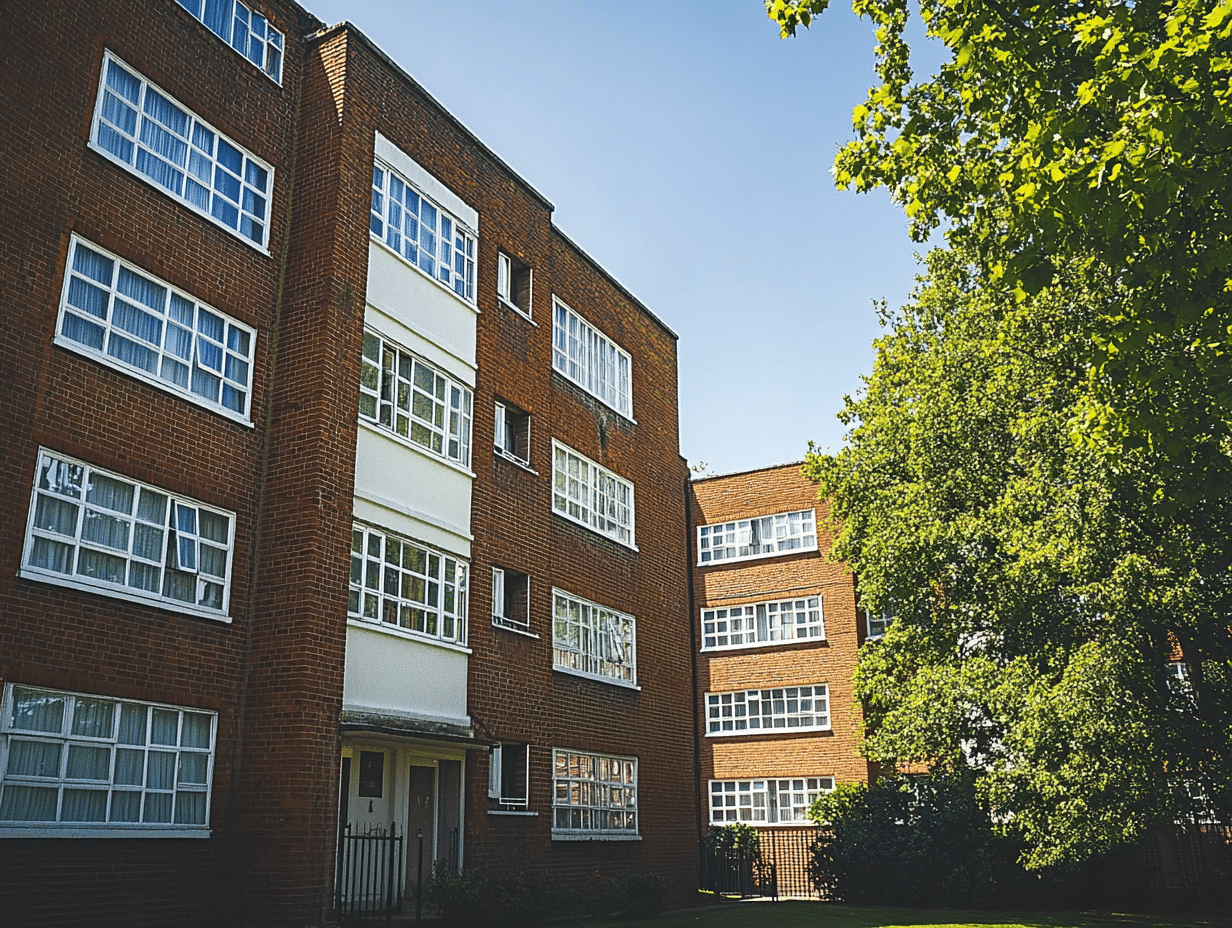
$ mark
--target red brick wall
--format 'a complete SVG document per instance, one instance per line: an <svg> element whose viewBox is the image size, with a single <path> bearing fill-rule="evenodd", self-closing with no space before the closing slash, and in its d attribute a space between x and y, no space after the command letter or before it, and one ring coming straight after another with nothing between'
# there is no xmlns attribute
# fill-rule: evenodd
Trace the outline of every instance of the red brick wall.
<svg viewBox="0 0 1232 928"><path fill-rule="evenodd" d="M209 839L0 840L0 908L6 920L41 925L235 924L234 864L262 857L265 868L237 868L268 892L243 900L248 918L306 924L328 903L328 865L336 784L336 718L341 686L342 623L321 606L343 572L344 555L318 539L346 537L333 525L349 521L349 458L353 456L354 399L342 415L322 412L338 391L328 381L358 379L325 363L330 345L314 343L310 308L288 311L282 294L287 230L313 224L293 202L302 35L312 27L300 8L278 4L269 11L287 41L282 86L258 72L173 2L19 3L7 15L6 90L0 103L4 158L0 160L0 236L5 312L0 342L0 509L10 516L0 526L0 680L216 710L219 718ZM38 445L236 513L229 624L18 578ZM69 240L74 231L257 329L251 427L234 422L52 343ZM87 147L104 49L111 50L194 112L275 167L269 255L264 255ZM307 357L286 347L297 342L313 345ZM275 859L267 853L272 841L290 852Z"/></svg>
<svg viewBox="0 0 1232 928"><path fill-rule="evenodd" d="M691 516L694 533L691 545L695 607L692 619L700 642L702 608L747 604L821 593L825 640L704 652L699 655L698 709L702 723L701 753L702 787L705 792L708 780L765 777L834 776L838 782L868 782L868 764L858 754L861 713L852 696L851 678L859 642L863 639L862 616L856 612L854 578L845 564L827 559L833 536L827 525L828 503L817 499L817 487L801 475L799 463L692 481L691 488ZM826 732L710 737L705 736L705 694L770 686L827 683L830 702L831 730ZM805 509L816 509L818 551L697 566L697 526ZM708 821L707 797L702 795L703 813Z"/></svg>

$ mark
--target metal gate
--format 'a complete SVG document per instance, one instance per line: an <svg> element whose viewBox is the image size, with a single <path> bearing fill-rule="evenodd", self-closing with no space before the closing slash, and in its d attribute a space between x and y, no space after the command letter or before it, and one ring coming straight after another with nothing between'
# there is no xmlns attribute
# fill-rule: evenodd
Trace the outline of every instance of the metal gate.
<svg viewBox="0 0 1232 928"><path fill-rule="evenodd" d="M364 918L389 917L401 909L403 893L404 855L404 836L397 834L396 824L392 822L388 828L369 828L362 834L352 834L350 823L340 830L336 874L336 910L343 918Z"/></svg>

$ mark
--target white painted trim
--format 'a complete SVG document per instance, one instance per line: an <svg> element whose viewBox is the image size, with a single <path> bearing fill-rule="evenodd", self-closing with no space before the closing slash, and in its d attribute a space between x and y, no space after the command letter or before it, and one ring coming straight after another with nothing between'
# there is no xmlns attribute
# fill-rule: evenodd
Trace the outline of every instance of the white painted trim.
<svg viewBox="0 0 1232 928"><path fill-rule="evenodd" d="M376 157L386 162L436 203L462 222L478 240L479 213L378 131L375 135L374 152Z"/></svg>

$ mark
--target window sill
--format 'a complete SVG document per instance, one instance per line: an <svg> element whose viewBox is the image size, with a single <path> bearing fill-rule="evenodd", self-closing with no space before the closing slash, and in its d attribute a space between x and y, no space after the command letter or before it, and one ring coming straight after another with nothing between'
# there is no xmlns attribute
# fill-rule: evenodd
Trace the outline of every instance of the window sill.
<svg viewBox="0 0 1232 928"><path fill-rule="evenodd" d="M358 419L360 425L372 432L422 456L432 461L445 466L466 476L472 480L476 478L476 474L468 467L436 453L361 415Z"/></svg>
<svg viewBox="0 0 1232 928"><path fill-rule="evenodd" d="M267 258L271 256L266 242L258 243L217 219L210 213L202 211L185 199L163 187L111 153L93 140L93 136L97 132L98 120L96 114L91 125L91 138L88 142L88 148L122 169L131 177L172 200L179 206L218 229L222 230ZM273 171L270 167L271 192L266 199L273 200ZM271 224L267 219L265 233L268 239ZM149 86L158 87L152 81L148 81ZM202 125L211 125L201 118Z"/></svg>
<svg viewBox="0 0 1232 928"><path fill-rule="evenodd" d="M572 378L553 365L552 372L587 396L593 399L634 426L638 424L631 413L624 413L590 390L585 386Z"/></svg>
<svg viewBox="0 0 1232 928"><path fill-rule="evenodd" d="M477 305L468 301L451 288L434 276L429 274L420 268L417 264L413 264L400 253L387 244L382 239L377 237L370 231L369 240L397 259L403 265L411 269L416 273L427 279L440 289L477 316L479 312Z"/></svg>
<svg viewBox="0 0 1232 928"><path fill-rule="evenodd" d="M577 832L558 831L554 829L551 836L552 841L593 842L639 842L643 840L641 834L612 834Z"/></svg>
<svg viewBox="0 0 1232 928"><path fill-rule="evenodd" d="M182 400L250 429L254 427L254 423L249 416L235 411L223 406L214 404L190 391L181 389L175 384L152 376L143 369L125 364L112 356L70 339L57 333L53 340L53 344L94 361L121 373L145 385L150 386L178 399ZM252 387L248 387L248 395L251 403Z"/></svg>
<svg viewBox="0 0 1232 928"><path fill-rule="evenodd" d="M785 648L793 646L810 645L828 645L828 639L823 636L784 640L761 642L750 644L701 647L698 652L708 654L759 649Z"/></svg>
<svg viewBox="0 0 1232 928"><path fill-rule="evenodd" d="M557 509L553 508L553 514L571 523L582 527L599 537L606 539L620 546L639 554L640 550L634 542L626 542L596 529L588 523L580 519L574 517Z"/></svg>
<svg viewBox="0 0 1232 928"><path fill-rule="evenodd" d="M84 582L60 574L41 571L24 565L19 572L19 576L25 579L87 593L138 604L174 613L208 619L230 625L233 618L228 614L196 608L190 604L139 595L139 591L128 588L114 588L107 585Z"/></svg>
<svg viewBox="0 0 1232 928"><path fill-rule="evenodd" d="M783 728L733 731L707 732L706 738L771 736L776 737L784 735L819 733L827 733L832 731L832 726L822 726Z"/></svg>
<svg viewBox="0 0 1232 928"><path fill-rule="evenodd" d="M514 456L494 445L493 449L495 458L506 461L527 472L535 476L539 476L537 472L530 466L529 462Z"/></svg>
<svg viewBox="0 0 1232 928"><path fill-rule="evenodd" d="M538 323L533 319L530 313L522 309L498 294L497 300L500 305L513 311L523 318L527 322L534 326L538 327Z"/></svg>
<svg viewBox="0 0 1232 928"><path fill-rule="evenodd" d="M777 557L785 557L810 553L816 553L820 548L815 544L809 547L802 547L751 555L723 558L716 560L703 561L699 560L695 566L702 568L718 567L730 564Z"/></svg>
<svg viewBox="0 0 1232 928"><path fill-rule="evenodd" d="M539 639L541 636L523 628L508 624L496 616L492 616L492 626L508 632L532 639Z"/></svg>
<svg viewBox="0 0 1232 928"><path fill-rule="evenodd" d="M560 673L614 686L629 690L638 691L642 689L639 685L596 674L592 674L560 666L554 664L553 671Z"/></svg>
<svg viewBox="0 0 1232 928"><path fill-rule="evenodd" d="M0 839L51 839L84 838L147 839L209 839L212 833L208 827L193 827L175 826L159 827L146 825L120 826L92 826L88 824L61 825L53 823L31 823L27 825L6 824L0 827Z"/></svg>
<svg viewBox="0 0 1232 928"><path fill-rule="evenodd" d="M490 816L517 817L537 817L540 813L537 811L517 810L489 809L486 813Z"/></svg>
<svg viewBox="0 0 1232 928"><path fill-rule="evenodd" d="M360 628L388 635L391 637L470 655L473 651L466 645L431 637L424 634L378 622L361 619L354 616L348 616L347 621L348 626Z"/></svg>

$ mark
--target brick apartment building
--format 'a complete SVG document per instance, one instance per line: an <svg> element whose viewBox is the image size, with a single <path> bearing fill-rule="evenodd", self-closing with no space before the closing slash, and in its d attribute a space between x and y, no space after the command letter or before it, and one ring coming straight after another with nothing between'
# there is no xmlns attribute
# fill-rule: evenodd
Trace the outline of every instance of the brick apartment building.
<svg viewBox="0 0 1232 928"><path fill-rule="evenodd" d="M799 463L728 475L693 479L691 488L693 622L698 645L699 789L705 823L716 826L742 822L764 831L807 824L806 810L816 796L840 783L869 782L869 764L858 755L859 705L853 700L851 676L858 648L870 631L857 607L853 573L844 565L827 559L831 540L825 503L818 501L816 485L801 476Z"/></svg>
<svg viewBox="0 0 1232 928"><path fill-rule="evenodd" d="M657 870L678 898L696 886L692 720L687 623L686 469L678 453L675 335L550 223L552 207L353 26L327 28L296 3L205 0L19 3L9 11L1 112L4 324L0 347L0 555L0 912L16 923L46 925L314 925L334 920L340 833L422 835L429 862L447 868L520 863L579 877L597 870ZM395 883L413 891L412 853Z"/></svg>

